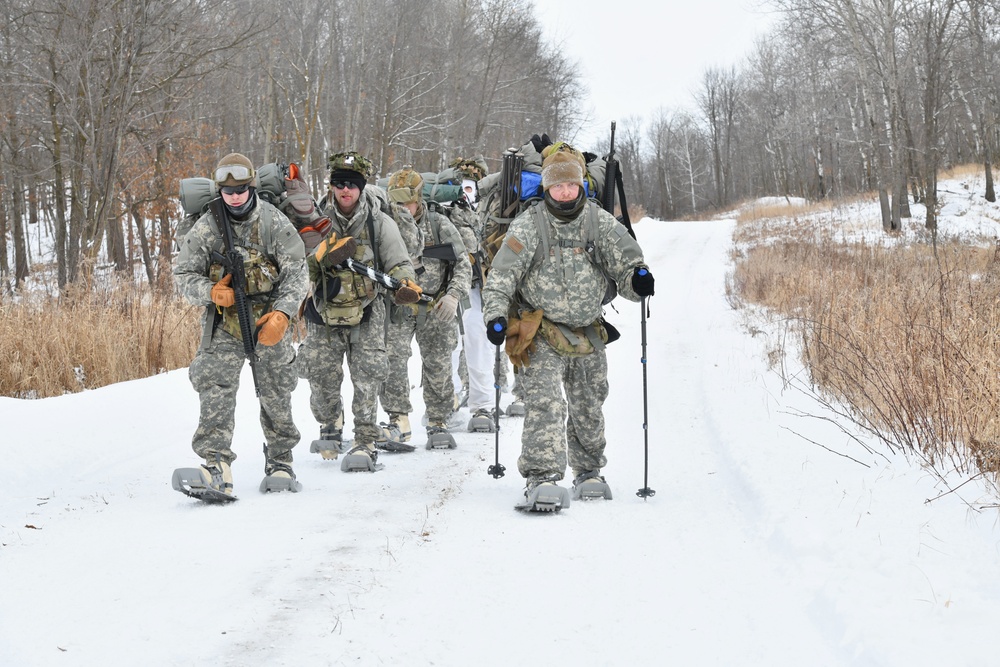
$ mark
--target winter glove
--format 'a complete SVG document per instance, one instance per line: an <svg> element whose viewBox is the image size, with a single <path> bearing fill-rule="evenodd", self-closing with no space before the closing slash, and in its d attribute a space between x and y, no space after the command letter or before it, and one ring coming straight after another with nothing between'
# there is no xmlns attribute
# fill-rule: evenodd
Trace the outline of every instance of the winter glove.
<svg viewBox="0 0 1000 667"><path fill-rule="evenodd" d="M640 297L647 297L654 295L654 280L650 271L645 267L636 267L631 282L633 291Z"/></svg>
<svg viewBox="0 0 1000 667"><path fill-rule="evenodd" d="M422 294L422 290L418 284L411 280L403 279L400 286L395 292L393 300L398 305L413 304L419 301Z"/></svg>
<svg viewBox="0 0 1000 667"><path fill-rule="evenodd" d="M266 346L272 346L279 342L283 337L289 324L288 316L282 311L275 310L266 313L255 322L259 328L258 339L259 343Z"/></svg>
<svg viewBox="0 0 1000 667"><path fill-rule="evenodd" d="M444 295L433 308L433 314L435 318L441 321L445 321L454 320L457 311L458 301L457 297L449 293Z"/></svg>
<svg viewBox="0 0 1000 667"><path fill-rule="evenodd" d="M532 135L529 141L533 146L537 153L541 154L544 148L545 148L553 143L547 134L542 133L541 137L537 134Z"/></svg>
<svg viewBox="0 0 1000 667"><path fill-rule="evenodd" d="M289 217L308 220L315 213L315 204L309 186L300 175L297 165L291 164L289 168L289 177L284 179L285 191L285 196L279 204L279 208Z"/></svg>
<svg viewBox="0 0 1000 667"><path fill-rule="evenodd" d="M534 340L543 318L543 310L523 311L519 317L511 319L506 332L506 343L505 350L515 368L530 366L530 355L534 353L536 348Z"/></svg>
<svg viewBox="0 0 1000 667"><path fill-rule="evenodd" d="M222 308L227 308L235 305L235 293L232 287L229 286L232 279L232 274L227 274L212 287L210 297L213 303Z"/></svg>
<svg viewBox="0 0 1000 667"><path fill-rule="evenodd" d="M335 267L341 264L347 259L353 257L357 249L357 243L353 238L349 236L337 239L335 234L334 234L320 242L315 251L314 256L318 264L325 267Z"/></svg>
<svg viewBox="0 0 1000 667"><path fill-rule="evenodd" d="M322 218L308 226L304 227L299 230L299 234L305 247L306 253L313 253L326 236L330 227L331 223L329 218Z"/></svg>
<svg viewBox="0 0 1000 667"><path fill-rule="evenodd" d="M489 321L487 325L487 339L494 345L499 345L503 344L505 339L507 326L507 321L505 317L499 317Z"/></svg>

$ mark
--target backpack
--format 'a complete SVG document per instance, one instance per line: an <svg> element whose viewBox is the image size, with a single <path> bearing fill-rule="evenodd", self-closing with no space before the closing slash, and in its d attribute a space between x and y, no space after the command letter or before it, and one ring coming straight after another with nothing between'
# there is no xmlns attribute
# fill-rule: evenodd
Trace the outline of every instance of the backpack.
<svg viewBox="0 0 1000 667"><path fill-rule="evenodd" d="M504 156L504 167L521 172L504 176L503 171L494 173L478 183L481 200L480 210L484 216L483 235L480 254L485 275L489 270L496 253L503 244L510 222L521 213L543 199L541 170L542 157L530 140L519 149L510 149ZM587 198L592 199L599 197L604 185L605 166L604 161L586 152L587 168L584 178L584 190ZM516 192L516 206L508 212L501 211L504 182L517 184L512 186Z"/></svg>

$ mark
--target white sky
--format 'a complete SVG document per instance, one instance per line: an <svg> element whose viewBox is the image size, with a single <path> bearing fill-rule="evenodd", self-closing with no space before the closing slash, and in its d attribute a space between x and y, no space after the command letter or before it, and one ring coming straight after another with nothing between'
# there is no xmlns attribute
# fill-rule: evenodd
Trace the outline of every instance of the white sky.
<svg viewBox="0 0 1000 667"><path fill-rule="evenodd" d="M647 121L658 108L692 108L694 91L698 88L704 71L710 67L727 67L739 63L750 50L756 36L765 34L777 15L762 7L762 0L707 0L655 3L644 0L536 0L536 14L551 41L563 45L571 59L576 60L591 95L587 103L593 110L593 122L584 128L579 143L587 147L598 137L607 137L611 120L622 121L627 115L638 115Z"/></svg>

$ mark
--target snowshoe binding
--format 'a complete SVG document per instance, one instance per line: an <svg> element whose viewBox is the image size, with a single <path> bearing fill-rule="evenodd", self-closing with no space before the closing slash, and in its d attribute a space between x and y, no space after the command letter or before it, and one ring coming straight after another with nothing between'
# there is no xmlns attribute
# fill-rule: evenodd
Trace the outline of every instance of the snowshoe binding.
<svg viewBox="0 0 1000 667"><path fill-rule="evenodd" d="M380 450L390 452L412 452L416 448L410 443L411 431L408 416L404 414L390 413L390 420L388 424L381 422L382 432L375 442L375 447Z"/></svg>
<svg viewBox="0 0 1000 667"><path fill-rule="evenodd" d="M526 409L523 401L517 399L510 404L509 404L505 412L508 417L523 417L526 413Z"/></svg>
<svg viewBox="0 0 1000 667"><path fill-rule="evenodd" d="M469 422L467 429L469 432L492 433L496 432L496 421L494 415L494 409L481 408L476 410ZM504 413L501 411L501 415Z"/></svg>
<svg viewBox="0 0 1000 667"><path fill-rule="evenodd" d="M434 422L427 426L428 440L426 446L427 450L440 449L453 449L458 446L453 436L448 432L448 428L446 424L442 422Z"/></svg>
<svg viewBox="0 0 1000 667"><path fill-rule="evenodd" d="M226 503L238 500L233 493L232 473L229 464L223 461L217 456L214 462L207 461L199 468L180 468L174 470L171 482L173 489L208 503Z"/></svg>
<svg viewBox="0 0 1000 667"><path fill-rule="evenodd" d="M341 431L338 425L329 426L321 425L319 438L312 441L310 448L310 453L319 453L324 460L336 460L345 449Z"/></svg>
<svg viewBox="0 0 1000 667"><path fill-rule="evenodd" d="M290 464L279 462L268 462L265 467L265 476L260 485L260 493L289 491L295 493L302 490L302 484L297 480Z"/></svg>
<svg viewBox="0 0 1000 667"><path fill-rule="evenodd" d="M385 466L377 462L378 453L374 449L364 445L358 445L347 452L342 460L341 469L344 472L374 472L380 470Z"/></svg>
<svg viewBox="0 0 1000 667"><path fill-rule="evenodd" d="M587 500L602 499L611 500L613 496L610 488L606 482L605 478L600 475L600 470L590 470L577 475L573 482L573 500Z"/></svg>
<svg viewBox="0 0 1000 667"><path fill-rule="evenodd" d="M552 475L551 477L529 477L524 493L524 500L515 505L515 509L528 512L556 512L570 506L570 496L567 490L556 483L557 479Z"/></svg>

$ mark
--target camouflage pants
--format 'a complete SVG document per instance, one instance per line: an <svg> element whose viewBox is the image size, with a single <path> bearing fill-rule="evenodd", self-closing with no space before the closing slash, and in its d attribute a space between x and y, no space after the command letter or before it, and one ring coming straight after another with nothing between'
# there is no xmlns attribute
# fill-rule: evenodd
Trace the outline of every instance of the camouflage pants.
<svg viewBox="0 0 1000 667"><path fill-rule="evenodd" d="M380 399L386 412L409 414L412 409L409 393L408 361L412 353L412 342L415 336L420 351L421 363L421 385L429 422L446 422L452 413L455 395L452 374L452 353L458 341L457 320L440 321L428 313L426 306L421 305L417 315L408 307L395 307L392 318L387 328L388 373L380 393Z"/></svg>
<svg viewBox="0 0 1000 667"><path fill-rule="evenodd" d="M199 349L189 368L189 379L199 395L200 405L199 423L192 440L192 448L199 457L214 460L217 453L223 461L232 462L237 457L231 448L234 430L236 399L241 370L246 362L242 342L218 328L208 349ZM295 352L288 336L273 346L258 345L257 350L260 360L256 367L260 393L260 421L268 449L268 457L275 461L290 463L292 459L292 448L299 442L300 434L293 421L291 407L291 394L298 382L295 366Z"/></svg>
<svg viewBox="0 0 1000 667"><path fill-rule="evenodd" d="M601 468L606 465L603 405L608 395L608 377L606 353L602 350L582 357L567 357L559 355L539 336L535 340L537 348L530 360L530 365L518 372L518 386L524 397L526 412L522 436L522 448L518 463L519 471L523 477L556 474L561 479L565 473L568 449L569 464L575 473Z"/></svg>
<svg viewBox="0 0 1000 667"><path fill-rule="evenodd" d="M383 300L378 298L371 304L371 313L367 320L353 327L334 327L307 322L307 336L299 351L299 373L309 381L311 390L310 405L313 415L320 424L329 425L336 423L343 413L341 388L344 378L344 361L345 355L353 386L354 438L357 444L373 443L382 432L377 423L377 401L379 388L385 378L387 366L384 322L385 308Z"/></svg>

